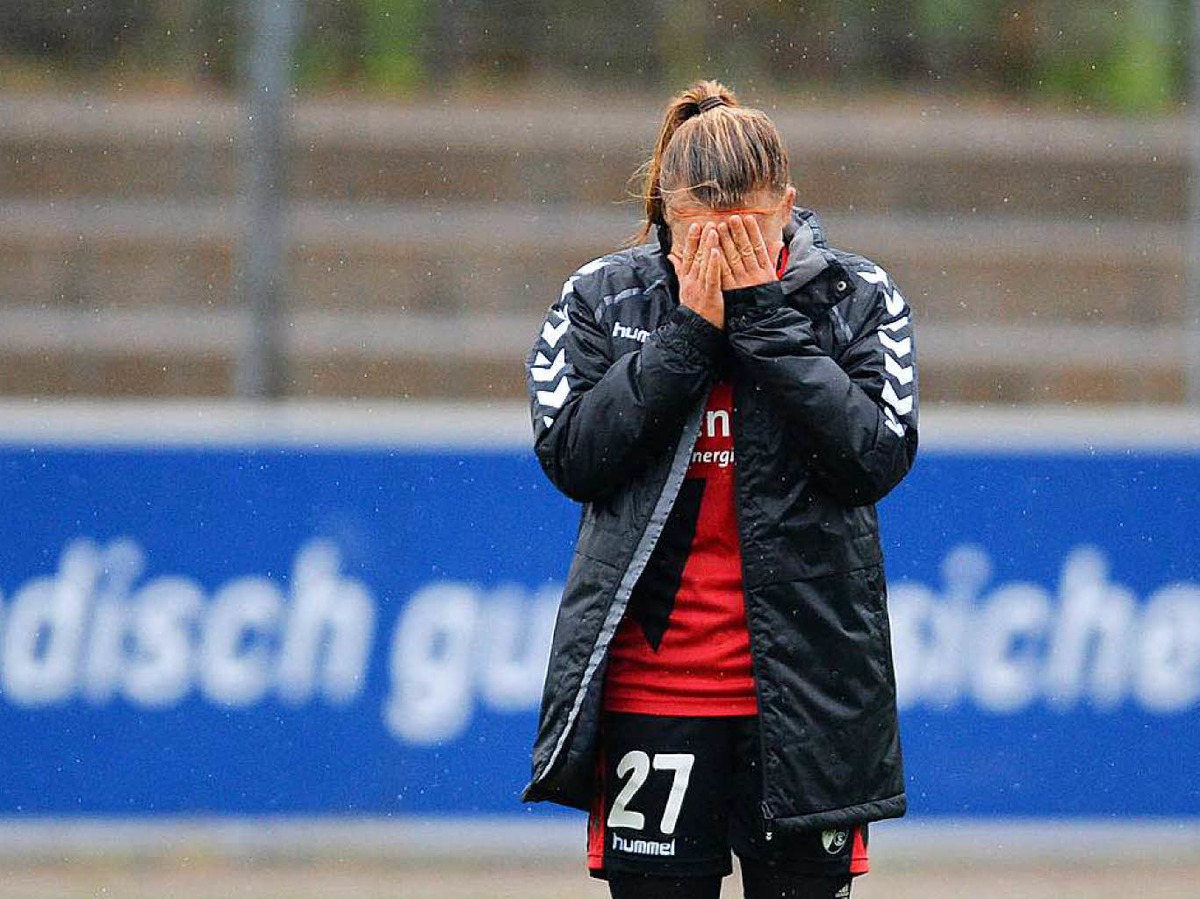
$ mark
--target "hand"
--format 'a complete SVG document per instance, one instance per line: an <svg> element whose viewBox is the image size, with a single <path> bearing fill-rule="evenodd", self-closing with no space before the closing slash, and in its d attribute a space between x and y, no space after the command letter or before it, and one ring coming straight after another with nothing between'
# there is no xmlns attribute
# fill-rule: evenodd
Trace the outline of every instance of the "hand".
<svg viewBox="0 0 1200 899"><path fill-rule="evenodd" d="M774 253L767 246L755 216L732 215L718 226L722 256L722 285L725 290L756 286L778 280L775 261L783 245L774 248Z"/></svg>
<svg viewBox="0 0 1200 899"><path fill-rule="evenodd" d="M672 253L668 256L673 266L680 285L680 304L696 312L716 327L723 330L725 313L722 286L722 266L723 257L719 235L716 226L709 222L702 230L698 223L693 223L688 230L681 254Z"/></svg>

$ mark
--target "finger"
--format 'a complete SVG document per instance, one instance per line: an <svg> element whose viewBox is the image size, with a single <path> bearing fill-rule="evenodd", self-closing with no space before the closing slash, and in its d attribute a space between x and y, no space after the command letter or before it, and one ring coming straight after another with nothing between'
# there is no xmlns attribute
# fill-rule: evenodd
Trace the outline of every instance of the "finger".
<svg viewBox="0 0 1200 899"><path fill-rule="evenodd" d="M708 259L705 272L704 283L705 294L719 303L721 296L721 278L724 259L723 253L719 246L712 246L708 253Z"/></svg>
<svg viewBox="0 0 1200 899"><path fill-rule="evenodd" d="M720 238L716 224L710 223L704 227L704 235L702 245L698 255L703 261L706 268L709 263L712 249L720 249Z"/></svg>
<svg viewBox="0 0 1200 899"><path fill-rule="evenodd" d="M726 265L731 268L740 268L744 266L746 260L741 256L732 233L730 224L722 222L719 226L720 243Z"/></svg>
<svg viewBox="0 0 1200 899"><path fill-rule="evenodd" d="M688 268L681 277L681 282L685 280L690 283L703 283L703 279L707 256L707 236L704 236L693 254Z"/></svg>
<svg viewBox="0 0 1200 899"><path fill-rule="evenodd" d="M773 272L773 264L757 221L753 216L747 216L745 224L750 243L754 250L756 258L760 267Z"/></svg>
<svg viewBox="0 0 1200 899"><path fill-rule="evenodd" d="M730 232L744 265L748 268L756 268L759 264L758 255L754 248L753 242L747 228L746 218L739 215L730 217ZM747 217L753 222L753 217Z"/></svg>
<svg viewBox="0 0 1200 899"><path fill-rule="evenodd" d="M738 286L738 279L734 271L726 254L723 249L720 255L721 287L724 290L732 289Z"/></svg>
<svg viewBox="0 0 1200 899"><path fill-rule="evenodd" d="M700 244L701 236L701 229L698 223L694 222L689 225L683 244L682 259L682 266L685 272L691 269L693 264Z"/></svg>
<svg viewBox="0 0 1200 899"><path fill-rule="evenodd" d="M713 247L719 246L718 238L715 227L709 223L703 229L703 235L695 256L692 273L692 277L703 285L710 262L710 254Z"/></svg>

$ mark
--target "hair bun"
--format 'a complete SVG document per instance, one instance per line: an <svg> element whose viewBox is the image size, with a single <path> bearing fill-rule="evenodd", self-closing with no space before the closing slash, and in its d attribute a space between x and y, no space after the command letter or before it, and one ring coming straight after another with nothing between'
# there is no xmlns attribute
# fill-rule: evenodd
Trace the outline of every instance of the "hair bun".
<svg viewBox="0 0 1200 899"><path fill-rule="evenodd" d="M715 108L728 105L725 99L719 95L711 95L699 101L697 104L700 114Z"/></svg>

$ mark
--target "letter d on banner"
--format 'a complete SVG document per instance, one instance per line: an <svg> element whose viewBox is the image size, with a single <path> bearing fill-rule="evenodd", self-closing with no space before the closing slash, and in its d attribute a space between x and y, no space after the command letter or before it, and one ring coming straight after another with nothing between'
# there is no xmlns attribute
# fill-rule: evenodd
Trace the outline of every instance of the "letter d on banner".
<svg viewBox="0 0 1200 899"><path fill-rule="evenodd" d="M476 626L479 615L478 591L469 585L450 582L439 582L428 585L413 595L397 623L393 637L390 661L391 691L384 708L384 720L389 730L397 739L418 744L430 744L455 739L467 728L473 709L474 672L472 663Z"/></svg>

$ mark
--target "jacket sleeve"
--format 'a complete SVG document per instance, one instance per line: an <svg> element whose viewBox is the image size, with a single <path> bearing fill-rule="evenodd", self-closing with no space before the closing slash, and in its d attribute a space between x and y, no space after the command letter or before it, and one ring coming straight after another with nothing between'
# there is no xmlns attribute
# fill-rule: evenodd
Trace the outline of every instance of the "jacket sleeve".
<svg viewBox="0 0 1200 899"><path fill-rule="evenodd" d="M770 394L778 408L813 441L817 473L824 489L851 505L870 505L885 496L909 471L917 450L917 385L909 306L882 269L874 267L852 274L857 281L849 322L840 321L850 340L834 359L819 347L810 317L786 305L778 282L727 293L729 341L740 366Z"/></svg>
<svg viewBox="0 0 1200 899"><path fill-rule="evenodd" d="M566 282L560 300L551 306L527 361L527 387L530 396L537 458L551 481L568 497L587 503L619 488L646 457L676 440L690 409L708 387L724 342L723 333L689 308L677 307L663 325L649 334L640 349L613 359L611 339L577 288L580 272Z"/></svg>

